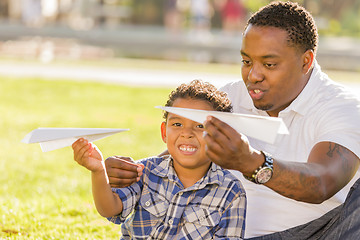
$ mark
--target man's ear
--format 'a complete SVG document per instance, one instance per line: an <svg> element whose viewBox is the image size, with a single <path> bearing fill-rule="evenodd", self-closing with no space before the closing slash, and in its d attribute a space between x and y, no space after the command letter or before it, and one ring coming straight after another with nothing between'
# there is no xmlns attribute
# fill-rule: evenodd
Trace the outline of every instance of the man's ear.
<svg viewBox="0 0 360 240"><path fill-rule="evenodd" d="M314 59L315 55L314 57L314 52L311 50L307 50L303 55L303 73L306 74L311 70L313 65Z"/></svg>
<svg viewBox="0 0 360 240"><path fill-rule="evenodd" d="M161 134L163 142L166 143L166 122L162 122L161 127Z"/></svg>

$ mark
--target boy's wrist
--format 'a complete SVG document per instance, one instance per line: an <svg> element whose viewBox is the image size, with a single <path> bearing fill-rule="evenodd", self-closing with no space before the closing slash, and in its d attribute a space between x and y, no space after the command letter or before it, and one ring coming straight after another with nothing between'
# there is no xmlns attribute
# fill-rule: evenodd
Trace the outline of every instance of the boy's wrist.
<svg viewBox="0 0 360 240"><path fill-rule="evenodd" d="M89 169L92 173L96 174L100 173L99 174L105 173L103 172L106 172L105 163L103 159L101 162L101 165L97 165L96 167Z"/></svg>

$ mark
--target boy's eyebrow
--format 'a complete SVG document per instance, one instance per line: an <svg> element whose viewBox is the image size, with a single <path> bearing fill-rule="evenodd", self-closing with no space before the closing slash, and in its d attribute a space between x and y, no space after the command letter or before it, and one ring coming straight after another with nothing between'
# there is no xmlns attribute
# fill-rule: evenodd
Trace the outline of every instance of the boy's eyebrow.
<svg viewBox="0 0 360 240"><path fill-rule="evenodd" d="M179 119L183 118L182 117L176 115L168 117L168 120Z"/></svg>

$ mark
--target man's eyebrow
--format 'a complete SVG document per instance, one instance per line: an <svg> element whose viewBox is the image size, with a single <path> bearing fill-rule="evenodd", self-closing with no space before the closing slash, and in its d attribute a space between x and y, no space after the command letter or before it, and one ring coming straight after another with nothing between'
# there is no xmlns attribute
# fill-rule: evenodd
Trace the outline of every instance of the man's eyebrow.
<svg viewBox="0 0 360 240"><path fill-rule="evenodd" d="M264 59L273 58L279 58L279 56L275 54L271 54L262 56L260 57Z"/></svg>
<svg viewBox="0 0 360 240"><path fill-rule="evenodd" d="M262 59L277 58L279 58L279 56L275 54L269 54L267 55L261 56ZM249 55L242 51L239 51L242 53L240 54L247 57L251 57Z"/></svg>
<svg viewBox="0 0 360 240"><path fill-rule="evenodd" d="M246 53L241 50L240 52L242 56L243 55L247 57L249 57Z"/></svg>

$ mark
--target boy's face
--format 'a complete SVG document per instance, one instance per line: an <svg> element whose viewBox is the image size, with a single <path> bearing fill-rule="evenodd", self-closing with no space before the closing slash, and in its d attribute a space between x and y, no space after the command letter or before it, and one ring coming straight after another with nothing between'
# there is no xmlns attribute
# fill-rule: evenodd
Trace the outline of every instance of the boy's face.
<svg viewBox="0 0 360 240"><path fill-rule="evenodd" d="M177 171L181 169L196 169L201 168L204 170L208 168L210 164L210 161L205 153L205 142L203 139L204 126L201 124L180 116L170 113L168 114L167 123L163 122L161 126L162 139L167 145L168 150L174 160L174 166ZM175 100L172 107L191 108L191 109L208 110L213 111L211 104L203 100L186 99L180 98Z"/></svg>

